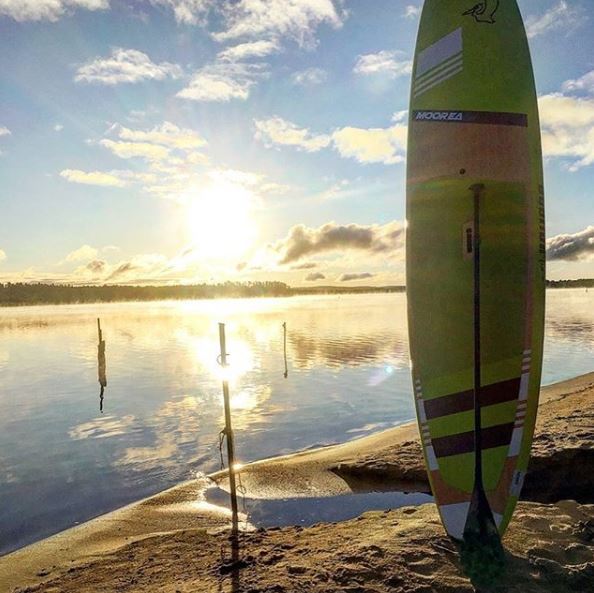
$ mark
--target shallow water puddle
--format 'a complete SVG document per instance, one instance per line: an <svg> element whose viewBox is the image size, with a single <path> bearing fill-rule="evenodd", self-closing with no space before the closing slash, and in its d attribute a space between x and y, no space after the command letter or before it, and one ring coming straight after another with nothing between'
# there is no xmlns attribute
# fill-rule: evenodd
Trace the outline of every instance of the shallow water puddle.
<svg viewBox="0 0 594 593"><path fill-rule="evenodd" d="M336 522L352 519L368 511L380 511L408 506L416 506L434 501L432 496L420 493L386 492L372 492L370 493L357 493L328 497L298 498L289 498L272 500L239 498L239 510L246 514L250 524L257 527L290 526L298 525L306 527L321 522ZM218 488L211 488L205 494L207 502L227 508L230 504L228 492Z"/></svg>

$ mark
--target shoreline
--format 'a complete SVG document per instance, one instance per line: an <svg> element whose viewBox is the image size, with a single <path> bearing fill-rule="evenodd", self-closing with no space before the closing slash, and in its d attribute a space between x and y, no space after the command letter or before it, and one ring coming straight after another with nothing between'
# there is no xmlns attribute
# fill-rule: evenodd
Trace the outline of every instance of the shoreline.
<svg viewBox="0 0 594 593"><path fill-rule="evenodd" d="M132 304L147 303L184 302L206 302L219 300L266 299L284 299L303 296L335 296L381 294L406 294L406 287L398 285L375 287L371 286L357 287L325 286L312 288L308 287L288 287L291 292L283 294L264 294L248 295L244 294L191 297L183 296L178 297L126 299L75 301L60 302L44 301L31 303L27 302L14 302L0 303L0 311L39 307L51 307L85 305ZM594 287L594 278L591 284L569 284L573 281L547 281L546 290L587 290ZM154 288L156 287L140 285L140 288Z"/></svg>
<svg viewBox="0 0 594 593"><path fill-rule="evenodd" d="M310 497L387 490L394 491L431 493L417 431L417 424L414 420L392 428L343 443L254 462L242 466L237 473L241 476L242 486L250 498ZM551 502L565 498L568 493L578 500L594 497L594 479L583 475L590 458L579 445L579 439L585 437L591 449L594 445L594 431L588 434L587 421L567 423L562 432L555 425L559 416L568 416L580 395L592 393L581 406L590 406L594 404L594 372L568 380L555 383L541 388L538 417L531 455L531 461L521 499L542 502ZM227 490L226 469L210 475L219 486ZM575 396L571 406L563 406L564 399ZM543 489L546 482L549 488Z"/></svg>
<svg viewBox="0 0 594 593"><path fill-rule="evenodd" d="M133 549L154 556L159 556L198 538L208 550L228 537L220 534L229 526L229 512L207 503L203 495L207 478L190 481L25 547L0 558L0 590L42 591L47 583L57 583L55 591L71 591L60 584L72 581L80 591L95 591L77 580L84 574L92 583L96 567ZM355 492L371 492L388 483L388 490L421 491L428 486L418 441L416 423L412 422L340 444L254 462L241 467L242 483L250 498L269 498L323 496ZM519 531L535 528L543 539L548 526L542 517L552 518L562 512L591 527L594 542L594 426L591 419L594 406L594 372L542 388L533 455L522 499L548 503L570 498L578 501L568 506L551 507L533 502L521 504L514 523ZM411 538L414 534L408 531L414 521L423 518L434 537L447 540L440 529L433 505L424 505L413 511L402 509L389 513L367 513L363 516L371 529L377 529L385 517L397 521ZM320 529L315 526L310 528L276 528L255 532L260 539L284 533L315 538ZM341 526L347 531L360 520L355 520L329 525L339 538ZM217 472L210 477L224 488L225 472ZM154 577L155 591L164 591L160 578L157 573ZM154 591L150 588L136 589L132 587L121 591ZM594 547L591 568L594 576Z"/></svg>

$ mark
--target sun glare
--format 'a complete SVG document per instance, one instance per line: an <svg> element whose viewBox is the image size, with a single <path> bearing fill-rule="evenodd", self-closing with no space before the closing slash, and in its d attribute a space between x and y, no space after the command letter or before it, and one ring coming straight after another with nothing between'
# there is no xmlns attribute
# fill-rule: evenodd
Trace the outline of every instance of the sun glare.
<svg viewBox="0 0 594 593"><path fill-rule="evenodd" d="M187 204L186 214L190 239L198 255L209 260L228 262L236 264L253 244L258 234L253 216L257 196L249 188L234 182L219 178L210 182L206 187L187 193L184 197Z"/></svg>
<svg viewBox="0 0 594 593"><path fill-rule="evenodd" d="M241 339L235 338L228 346L228 366L222 367L218 361L220 352L218 342L215 338L211 339L196 336L180 330L177 334L177 339L184 343L193 357L199 364L202 370L206 370L220 381L228 381L234 388L240 378L249 372L258 369L258 364L249 343Z"/></svg>

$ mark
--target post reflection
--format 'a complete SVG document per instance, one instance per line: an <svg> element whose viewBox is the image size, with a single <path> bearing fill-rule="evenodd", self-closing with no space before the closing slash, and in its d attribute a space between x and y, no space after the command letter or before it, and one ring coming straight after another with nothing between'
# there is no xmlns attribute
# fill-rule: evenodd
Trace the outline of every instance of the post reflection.
<svg viewBox="0 0 594 593"><path fill-rule="evenodd" d="M225 581L225 577L229 576L231 588L226 590L230 593L240 593L241 589L240 571L247 566L247 562L242 558L241 551L241 533L239 530L239 519L237 514L233 514L232 518L231 533L228 539L228 544L223 544L221 547L219 572L222 578L219 582L219 592L224 591L223 586Z"/></svg>
<svg viewBox="0 0 594 593"><path fill-rule="evenodd" d="M107 385L106 372L106 359L105 348L106 344L103 338L100 318L97 319L98 333L98 379L100 386L100 393L99 397L100 403L99 407L102 414L103 412L104 392Z"/></svg>
<svg viewBox="0 0 594 593"><path fill-rule="evenodd" d="M283 322L282 327L283 325L283 341L284 363L284 378L287 379L288 377L287 353L287 326L286 322Z"/></svg>

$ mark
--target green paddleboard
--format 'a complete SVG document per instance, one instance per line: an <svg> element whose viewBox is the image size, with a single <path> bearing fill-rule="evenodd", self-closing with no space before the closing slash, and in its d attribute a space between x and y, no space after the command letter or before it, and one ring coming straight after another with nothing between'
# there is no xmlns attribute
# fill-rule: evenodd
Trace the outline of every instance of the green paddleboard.
<svg viewBox="0 0 594 593"><path fill-rule="evenodd" d="M445 531L458 540L463 536L477 474L497 528L502 535L511 519L527 469L538 404L542 361L545 279L544 190L537 99L527 38L516 0L426 0L420 23L412 77L407 168L407 283L409 330L415 402L427 469ZM478 454L482 475L477 469Z"/></svg>

